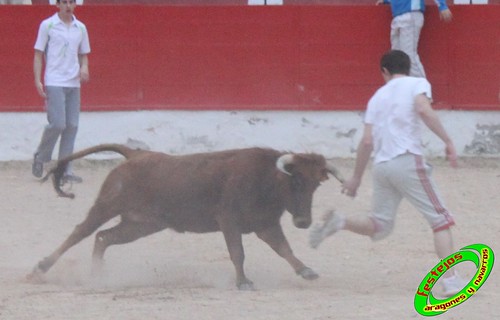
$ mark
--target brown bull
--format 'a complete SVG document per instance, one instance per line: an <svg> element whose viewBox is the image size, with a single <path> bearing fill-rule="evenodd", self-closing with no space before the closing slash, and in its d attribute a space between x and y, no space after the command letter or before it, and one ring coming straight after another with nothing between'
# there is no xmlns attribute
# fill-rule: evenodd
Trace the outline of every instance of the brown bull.
<svg viewBox="0 0 500 320"><path fill-rule="evenodd" d="M52 267L64 252L93 233L100 227L114 217L121 216L119 224L109 229L100 231L96 235L93 253L93 268L100 267L106 248L111 245L128 243L167 228L182 232L204 233L222 231L236 272L236 284L239 289L253 289L252 282L244 275L244 252L241 235L253 232L291 265L297 274L308 280L315 279L319 276L295 257L285 237L280 224L280 218L286 209L292 214L294 225L299 228L308 228L311 223L311 209L313 194L322 181L326 180L328 171L341 180L337 170L320 155L312 154L286 154L274 150L256 148L190 155L174 156L156 152L133 150L121 145L101 145L78 152L60 161L45 177L53 176L54 186L59 195L73 198L73 194L66 193L60 188L63 174L69 162L93 153L104 151L115 151L128 159L111 171L105 180L95 203L82 223L78 225L62 245L49 256L39 262L29 277L38 278Z"/></svg>

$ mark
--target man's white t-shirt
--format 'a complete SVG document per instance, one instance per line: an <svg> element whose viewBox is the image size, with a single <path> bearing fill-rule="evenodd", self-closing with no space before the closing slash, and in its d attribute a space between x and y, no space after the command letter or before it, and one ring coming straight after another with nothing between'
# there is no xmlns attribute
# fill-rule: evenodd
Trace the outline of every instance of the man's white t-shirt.
<svg viewBox="0 0 500 320"><path fill-rule="evenodd" d="M45 86L74 87L80 87L80 80L79 75L80 69L79 58L78 54L86 54L90 53L90 47L88 33L85 25L74 17L72 22L69 27L62 21L57 13L52 16L41 23L39 29L37 38L34 49L44 52L46 60L44 82Z"/></svg>
<svg viewBox="0 0 500 320"><path fill-rule="evenodd" d="M374 163L387 161L407 152L419 155L422 155L421 131L421 120L415 109L415 97L420 94L424 94L432 100L431 85L425 78L420 78L405 76L403 77L393 78L377 91L369 101L365 115L364 122L373 126L372 132L374 147Z"/></svg>

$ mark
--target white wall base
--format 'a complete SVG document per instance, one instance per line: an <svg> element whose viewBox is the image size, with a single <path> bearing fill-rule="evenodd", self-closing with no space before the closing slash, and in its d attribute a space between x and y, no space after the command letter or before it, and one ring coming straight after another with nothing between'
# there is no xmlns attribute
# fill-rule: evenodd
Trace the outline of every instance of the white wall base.
<svg viewBox="0 0 500 320"><path fill-rule="evenodd" d="M335 157L350 158L355 157L355 153L362 131L362 112L336 111L328 112L284 111L139 111L137 112L82 112L80 120L80 125L75 148L77 150L103 143L118 143L147 146L152 150L175 154L181 154L256 146L273 148L284 151L321 153L327 157ZM444 125L450 135L454 140L460 156L478 155L500 157L500 112L438 111ZM0 161L21 160L31 160L40 140L46 121L46 113L0 113ZM444 155L443 144L428 129L424 129L423 143L428 157L440 157ZM93 158L109 158L109 155L100 155ZM57 147L53 157L57 157Z"/></svg>

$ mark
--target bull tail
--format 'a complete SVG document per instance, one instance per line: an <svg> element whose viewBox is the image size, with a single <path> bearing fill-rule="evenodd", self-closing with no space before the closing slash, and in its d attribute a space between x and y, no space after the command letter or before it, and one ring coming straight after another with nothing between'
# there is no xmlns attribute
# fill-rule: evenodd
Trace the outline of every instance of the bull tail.
<svg viewBox="0 0 500 320"><path fill-rule="evenodd" d="M61 189L63 177L69 163L74 160L82 158L88 155L100 152L109 151L119 153L127 159L131 158L138 154L144 153L144 150L132 149L124 145L116 144L103 144L96 146L85 149L59 160L54 168L50 169L47 173L41 180L41 182L46 182L52 175L53 185L55 190L59 196L64 197L70 198L74 199L74 194L65 192Z"/></svg>

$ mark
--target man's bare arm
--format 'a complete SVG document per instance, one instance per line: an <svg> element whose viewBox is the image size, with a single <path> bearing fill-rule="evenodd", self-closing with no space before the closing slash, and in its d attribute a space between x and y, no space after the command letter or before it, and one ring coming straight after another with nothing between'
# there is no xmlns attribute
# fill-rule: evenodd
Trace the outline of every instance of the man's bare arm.
<svg viewBox="0 0 500 320"><path fill-rule="evenodd" d="M35 50L34 55L33 65L34 79L34 83L38 93L41 97L45 98L46 96L43 85L42 80L42 72L44 55L43 51Z"/></svg>
<svg viewBox="0 0 500 320"><path fill-rule="evenodd" d="M415 99L415 107L417 112L420 116L422 120L431 131L435 134L445 143L446 147L446 155L452 167L457 167L457 156L455 148L453 142L448 135L441 122L436 111L432 108L431 101L425 94L419 94Z"/></svg>

